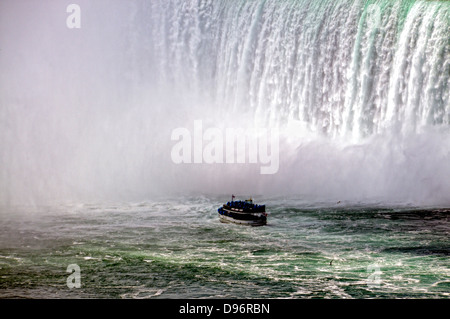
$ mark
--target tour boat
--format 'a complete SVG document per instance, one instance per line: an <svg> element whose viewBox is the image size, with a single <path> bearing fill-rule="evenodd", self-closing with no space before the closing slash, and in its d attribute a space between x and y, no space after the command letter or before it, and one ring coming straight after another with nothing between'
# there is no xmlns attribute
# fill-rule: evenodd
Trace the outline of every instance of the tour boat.
<svg viewBox="0 0 450 319"><path fill-rule="evenodd" d="M243 225L255 226L259 226L266 225L267 221L267 214L265 210L265 205L260 205L254 204L252 198L244 201L234 201L234 196L232 196L232 201L228 202L218 209L219 217L221 222L228 223L233 223Z"/></svg>

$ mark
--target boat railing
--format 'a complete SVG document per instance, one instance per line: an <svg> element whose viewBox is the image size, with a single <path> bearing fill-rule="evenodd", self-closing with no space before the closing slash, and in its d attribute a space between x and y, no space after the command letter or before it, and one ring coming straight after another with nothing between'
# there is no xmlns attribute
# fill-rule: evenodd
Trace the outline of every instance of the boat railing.
<svg viewBox="0 0 450 319"><path fill-rule="evenodd" d="M225 209L233 212L250 213L258 213L265 212L265 205L260 205L252 207L235 207L227 205L224 204L223 207Z"/></svg>

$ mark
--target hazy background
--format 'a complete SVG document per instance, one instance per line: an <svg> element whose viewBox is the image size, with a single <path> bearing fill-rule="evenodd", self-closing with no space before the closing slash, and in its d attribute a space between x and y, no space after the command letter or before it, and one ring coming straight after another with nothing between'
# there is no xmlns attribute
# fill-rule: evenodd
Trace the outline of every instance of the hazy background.
<svg viewBox="0 0 450 319"><path fill-rule="evenodd" d="M81 29L69 29L66 25L68 1L21 1L3 0L0 4L0 203L8 205L54 202L125 201L145 200L157 195L187 193L224 193L309 196L316 199L366 201L428 205L450 205L450 141L448 124L421 128L408 134L381 132L350 142L344 137L330 137L291 123L277 122L284 130L280 150L280 169L278 174L267 176L259 175L260 165L174 165L170 159L172 129L179 127L193 128L193 119L203 119L205 127L214 126L221 127L254 125L254 112L245 107L244 100L233 105L212 95L215 77L225 78L213 58L192 60L193 55L211 56L212 46L195 46L196 41L207 41L188 31L191 26L182 24L189 16L185 14L177 27L188 32L183 42L171 41L178 35L165 30L161 20L172 26L177 23L178 16L165 20L166 8L159 8L163 1L75 1L81 8ZM213 37L218 34L208 34L208 25L201 25L202 34ZM242 83L253 83L253 77L242 76ZM278 82L266 78L266 82L275 87ZM448 50L442 54L448 58Z"/></svg>

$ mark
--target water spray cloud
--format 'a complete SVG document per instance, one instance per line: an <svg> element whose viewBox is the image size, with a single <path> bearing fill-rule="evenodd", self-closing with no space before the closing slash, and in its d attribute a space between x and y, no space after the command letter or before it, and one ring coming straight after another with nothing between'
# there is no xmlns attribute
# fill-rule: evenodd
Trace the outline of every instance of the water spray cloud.
<svg viewBox="0 0 450 319"><path fill-rule="evenodd" d="M112 1L80 1L68 12L68 4L51 1L10 1L0 2L0 203L5 204L62 201L140 200L156 194L191 192L291 194L327 198L391 201L448 206L450 190L450 99L449 95L450 51L448 40L450 5L448 1L271 1ZM279 131L278 154L258 151L258 159L247 147L245 162L238 156L235 163L228 162L226 128L241 128L245 131L255 127ZM188 128L201 118L203 147L196 151L192 140L191 162L202 161L194 165L179 165L174 162L172 133L178 128ZM224 164L220 164L220 139L221 135Z"/></svg>

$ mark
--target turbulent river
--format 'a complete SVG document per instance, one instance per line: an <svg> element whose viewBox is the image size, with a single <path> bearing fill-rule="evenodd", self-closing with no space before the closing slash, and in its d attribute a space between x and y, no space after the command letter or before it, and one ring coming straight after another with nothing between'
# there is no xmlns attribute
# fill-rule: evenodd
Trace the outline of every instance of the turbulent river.
<svg viewBox="0 0 450 319"><path fill-rule="evenodd" d="M22 208L1 215L0 238L0 298L448 298L450 293L449 268L449 209L387 208L375 203L369 206L353 203L312 203L308 200L273 198L266 201L269 213L268 226L252 227L220 223L216 209L229 198L205 196L163 199L133 204L101 205L70 205L58 207ZM79 265L79 288L70 288L72 269L67 272L69 265Z"/></svg>

